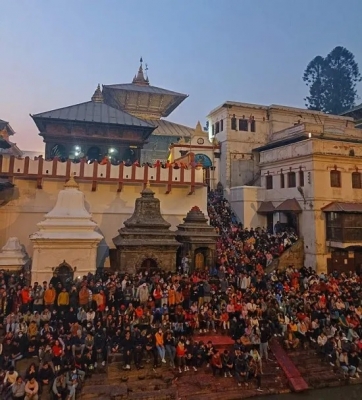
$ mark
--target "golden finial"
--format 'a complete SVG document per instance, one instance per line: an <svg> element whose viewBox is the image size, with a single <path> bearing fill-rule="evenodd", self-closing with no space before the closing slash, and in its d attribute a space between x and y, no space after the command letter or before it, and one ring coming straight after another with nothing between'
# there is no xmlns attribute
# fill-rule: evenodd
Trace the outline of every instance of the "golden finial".
<svg viewBox="0 0 362 400"><path fill-rule="evenodd" d="M71 175L68 181L64 184L64 188L67 189L73 188L74 189L79 189L79 185L78 184L75 180L73 175Z"/></svg>
<svg viewBox="0 0 362 400"><path fill-rule="evenodd" d="M195 131L197 133L202 133L204 132L201 125L200 121L199 120L196 126Z"/></svg>
<svg viewBox="0 0 362 400"><path fill-rule="evenodd" d="M94 93L91 99L94 102L99 103L103 103L103 95L100 86L100 84L98 84L97 88Z"/></svg>
<svg viewBox="0 0 362 400"><path fill-rule="evenodd" d="M146 188L149 189L151 188L149 179L146 184Z"/></svg>
<svg viewBox="0 0 362 400"><path fill-rule="evenodd" d="M141 56L140 60L140 64L138 72L134 78L132 82L133 84L142 85L149 85L149 81L148 78L145 77L143 67L143 59ZM146 72L148 68L149 67L146 67Z"/></svg>

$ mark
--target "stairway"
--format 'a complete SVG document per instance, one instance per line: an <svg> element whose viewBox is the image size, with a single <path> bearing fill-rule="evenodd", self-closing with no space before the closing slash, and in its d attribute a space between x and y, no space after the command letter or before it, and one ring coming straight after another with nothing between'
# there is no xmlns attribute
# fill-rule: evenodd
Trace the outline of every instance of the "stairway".
<svg viewBox="0 0 362 400"><path fill-rule="evenodd" d="M284 271L288 266L293 265L297 269L301 269L304 265L304 242L302 238L300 238L290 247L286 250L277 258L273 260L271 264L265 268L266 273L270 273L275 270Z"/></svg>
<svg viewBox="0 0 362 400"><path fill-rule="evenodd" d="M339 370L330 364L329 359L322 359L321 355L317 354L315 349L309 346L307 349L299 348L295 350L290 350L286 352L290 358L294 363L309 386L311 388L317 389L319 388L340 386L346 384L360 384L362 380L362 377L354 380L345 379Z"/></svg>

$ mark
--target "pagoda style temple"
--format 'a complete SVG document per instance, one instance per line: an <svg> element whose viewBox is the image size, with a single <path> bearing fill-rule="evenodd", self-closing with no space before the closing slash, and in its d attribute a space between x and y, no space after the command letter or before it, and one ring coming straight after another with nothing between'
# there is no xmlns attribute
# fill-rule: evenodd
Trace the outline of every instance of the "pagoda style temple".
<svg viewBox="0 0 362 400"><path fill-rule="evenodd" d="M145 74L142 58L136 75L131 83L107 85L98 86L90 101L54 110L32 115L34 121L45 143L45 158L50 159L54 158L75 160L85 158L91 162L96 160L100 161L106 158L116 164L122 161L132 163L136 161L153 163L158 160L166 161L170 144L175 143L180 139L191 140L195 129L164 120L174 110L186 99L187 95L160 88L155 86L151 86L148 78Z"/></svg>

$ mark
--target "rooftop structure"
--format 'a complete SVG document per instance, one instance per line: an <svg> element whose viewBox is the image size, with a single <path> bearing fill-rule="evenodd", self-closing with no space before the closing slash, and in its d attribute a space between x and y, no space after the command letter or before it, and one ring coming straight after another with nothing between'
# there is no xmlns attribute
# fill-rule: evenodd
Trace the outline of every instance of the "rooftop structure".
<svg viewBox="0 0 362 400"><path fill-rule="evenodd" d="M142 58L139 69L131 83L111 85L98 85L90 101L36 114L31 115L46 145L45 154L46 158L74 159L101 160L106 158L116 164L122 161L130 161L151 162L155 159L167 160L169 145L184 137L191 137L194 129L160 119L167 116L188 96L183 94L150 85L149 79L145 75Z"/></svg>
<svg viewBox="0 0 362 400"><path fill-rule="evenodd" d="M158 120L164 117L168 117L187 97L187 95L150 85L149 79L145 74L143 67L143 60L141 58L138 72L131 83L107 85L103 85L103 95L106 103L114 107L128 112L141 118Z"/></svg>

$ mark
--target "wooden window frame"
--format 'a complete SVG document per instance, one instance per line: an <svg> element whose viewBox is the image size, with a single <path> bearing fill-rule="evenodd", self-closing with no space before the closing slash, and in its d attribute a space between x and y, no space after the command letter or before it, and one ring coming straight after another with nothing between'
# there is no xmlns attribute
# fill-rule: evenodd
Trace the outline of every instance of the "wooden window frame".
<svg viewBox="0 0 362 400"><path fill-rule="evenodd" d="M289 171L287 175L288 184L288 188L295 188L297 186L296 177L296 173L293 171Z"/></svg>
<svg viewBox="0 0 362 400"><path fill-rule="evenodd" d="M341 188L342 186L341 171L335 170L331 170L330 173L330 186L336 188Z"/></svg>
<svg viewBox="0 0 362 400"><path fill-rule="evenodd" d="M254 133L256 132L256 123L255 119L252 119L250 123L250 131Z"/></svg>
<svg viewBox="0 0 362 400"><path fill-rule="evenodd" d="M266 189L268 190L272 190L273 188L273 176L271 175L266 175Z"/></svg>
<svg viewBox="0 0 362 400"><path fill-rule="evenodd" d="M360 172L356 171L351 174L352 186L353 189L362 189L362 174Z"/></svg>
<svg viewBox="0 0 362 400"><path fill-rule="evenodd" d="M301 169L298 173L299 186L302 187L304 187L305 183L305 178L303 169L302 171Z"/></svg>
<svg viewBox="0 0 362 400"><path fill-rule="evenodd" d="M215 124L215 134L218 134L220 131L220 124L218 120Z"/></svg>
<svg viewBox="0 0 362 400"><path fill-rule="evenodd" d="M244 118L240 119L239 120L239 131L248 132L248 120Z"/></svg>
<svg viewBox="0 0 362 400"><path fill-rule="evenodd" d="M280 176L280 188L285 188L285 177L283 173L281 173Z"/></svg>
<svg viewBox="0 0 362 400"><path fill-rule="evenodd" d="M237 131L237 118L233 115L231 118L231 130L233 130Z"/></svg>

